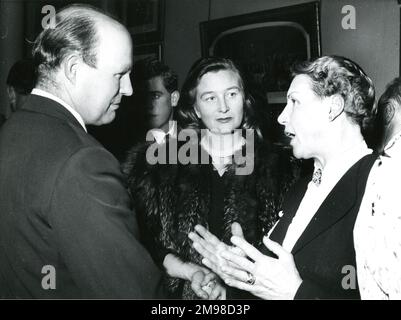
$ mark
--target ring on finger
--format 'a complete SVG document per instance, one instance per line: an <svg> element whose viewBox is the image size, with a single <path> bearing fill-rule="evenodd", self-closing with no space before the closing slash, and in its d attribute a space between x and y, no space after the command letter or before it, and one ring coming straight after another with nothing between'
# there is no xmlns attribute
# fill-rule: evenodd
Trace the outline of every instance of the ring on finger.
<svg viewBox="0 0 401 320"><path fill-rule="evenodd" d="M246 278L245 282L250 285L254 285L256 281L256 279L254 275L249 272L247 272L247 280Z"/></svg>

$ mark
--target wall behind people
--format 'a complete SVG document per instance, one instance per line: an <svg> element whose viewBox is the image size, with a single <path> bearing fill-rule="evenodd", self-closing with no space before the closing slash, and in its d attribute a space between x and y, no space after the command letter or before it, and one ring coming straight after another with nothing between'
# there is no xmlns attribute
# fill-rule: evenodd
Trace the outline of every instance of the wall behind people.
<svg viewBox="0 0 401 320"><path fill-rule="evenodd" d="M399 52L400 40L399 27L400 21L398 0L321 0L321 27L322 55L336 54L345 56L358 62L372 78L379 94L383 92L387 82L399 74ZM166 9L165 52L165 62L177 71L180 78L184 77L190 66L200 55L201 49L200 40L199 23L208 19L209 9L209 0L169 0ZM250 1L236 0L211 0L210 18L215 19L309 2L311 0L254 0ZM341 22L344 16L340 10L346 5L353 5L356 10L356 30L343 30Z"/></svg>
<svg viewBox="0 0 401 320"><path fill-rule="evenodd" d="M396 0L321 0L321 24L322 54L341 54L358 62L372 78L376 86L378 95L384 91L385 84L399 74L399 54L400 38L399 29L400 19L399 15L400 7ZM210 2L210 18L215 19L309 2L312 0L166 0L166 11L164 49L164 62L177 72L180 79L184 79L189 67L201 54L199 23L208 19ZM8 71L12 64L27 54L27 44L26 38L30 39L29 35L33 25L38 23L37 16L41 17L40 8L41 3L82 2L77 0L23 1L8 1L0 0L0 114L7 115L9 102L7 97L5 82ZM344 5L353 5L356 10L356 30L343 30L341 23L343 16L341 10ZM119 2L108 0L100 0L113 13L112 5ZM110 138L111 143L115 144L115 136L108 133L104 135ZM120 124L116 122L112 125L121 128ZM129 107L128 98L124 103ZM124 110L126 106L122 106L120 112ZM134 125L127 123L130 128Z"/></svg>
<svg viewBox="0 0 401 320"><path fill-rule="evenodd" d="M24 21L24 7L22 2L18 1L0 1L0 115L7 117L10 112L9 103L7 94L6 83L7 76L11 66L18 60L22 58L23 56L24 28L22 23L17 23L20 21Z"/></svg>

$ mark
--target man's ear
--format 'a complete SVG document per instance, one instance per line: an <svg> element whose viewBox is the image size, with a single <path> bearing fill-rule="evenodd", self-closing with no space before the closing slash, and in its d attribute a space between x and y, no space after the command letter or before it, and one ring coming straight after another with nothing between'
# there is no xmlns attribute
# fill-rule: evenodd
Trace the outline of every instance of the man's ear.
<svg viewBox="0 0 401 320"><path fill-rule="evenodd" d="M178 103L180 96L180 94L178 90L176 90L171 93L171 103L172 107L176 107Z"/></svg>
<svg viewBox="0 0 401 320"><path fill-rule="evenodd" d="M330 99L329 121L333 121L344 111L344 107L345 103L343 98L340 95L336 94L330 97Z"/></svg>
<svg viewBox="0 0 401 320"><path fill-rule="evenodd" d="M66 57L62 63L62 69L64 73L64 76L73 84L75 84L79 66L82 62L82 58L76 54L72 54L67 57Z"/></svg>

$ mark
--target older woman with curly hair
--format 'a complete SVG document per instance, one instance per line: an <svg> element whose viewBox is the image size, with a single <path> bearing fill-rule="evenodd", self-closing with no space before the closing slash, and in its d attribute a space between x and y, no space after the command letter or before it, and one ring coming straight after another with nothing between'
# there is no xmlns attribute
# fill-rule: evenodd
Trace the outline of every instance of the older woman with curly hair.
<svg viewBox="0 0 401 320"><path fill-rule="evenodd" d="M200 226L195 227L199 234L193 233L189 235L194 242L194 247L205 257L204 263L222 277L228 285L248 291L254 295L264 299L322 299L347 298L356 299L360 297L355 274L356 263L353 236L354 225L364 193L367 177L377 156L367 147L362 134L370 125L375 114L375 91L371 80L357 64L348 59L337 56L324 56L312 61L297 65L293 69L293 79L287 94L287 104L277 121L285 127L286 134L290 138L294 156L298 158L313 158L315 170L313 175L299 181L288 193L284 201L282 217L271 231L263 239L264 247L257 248L242 237L234 236L231 240L236 248L236 252L219 242L217 238Z"/></svg>
<svg viewBox="0 0 401 320"><path fill-rule="evenodd" d="M198 224L204 225L224 241L228 243L232 233L245 236L253 245L260 245L262 237L274 224L278 218L277 213L281 208L284 193L292 184L296 170L289 158L282 152L262 139L259 133L251 96L247 92L241 73L235 64L229 59L211 57L199 60L193 65L183 85L180 102L177 107L178 123L181 130L178 134L178 141L171 139L166 143L170 161L151 165L146 157L146 147L132 150L126 163L125 168L144 240L152 255L166 270L167 287L174 297L221 299L226 298L225 285L207 268L201 265L201 257L192 247L187 235ZM193 153L190 158L194 161L182 160L182 150L187 147ZM171 146L178 144L178 156L171 157ZM234 222L238 222L244 228L240 231L231 227ZM190 141L181 141L183 136L191 136ZM172 163L173 158L179 163Z"/></svg>

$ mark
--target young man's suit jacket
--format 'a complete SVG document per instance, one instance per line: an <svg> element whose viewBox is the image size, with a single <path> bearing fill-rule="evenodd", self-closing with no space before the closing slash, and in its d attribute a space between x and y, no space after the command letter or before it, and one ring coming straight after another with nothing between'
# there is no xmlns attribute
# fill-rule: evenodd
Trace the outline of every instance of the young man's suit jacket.
<svg viewBox="0 0 401 320"><path fill-rule="evenodd" d="M366 182L371 168L376 158L375 153L364 157L351 167L338 182L324 201L292 249L292 253L299 273L303 281L296 294L295 299L360 299L359 291L357 286L355 252L353 238L353 229L365 188ZM305 193L310 177L301 181L290 190L287 197L284 201L283 210L284 214L270 235L270 239L282 244L288 228L298 208Z"/></svg>
<svg viewBox="0 0 401 320"><path fill-rule="evenodd" d="M160 275L148 253L137 240L137 224L123 180L117 160L86 132L69 111L55 101L31 94L22 110L15 113L3 127L0 134L0 293L2 297L16 298L155 298Z"/></svg>

